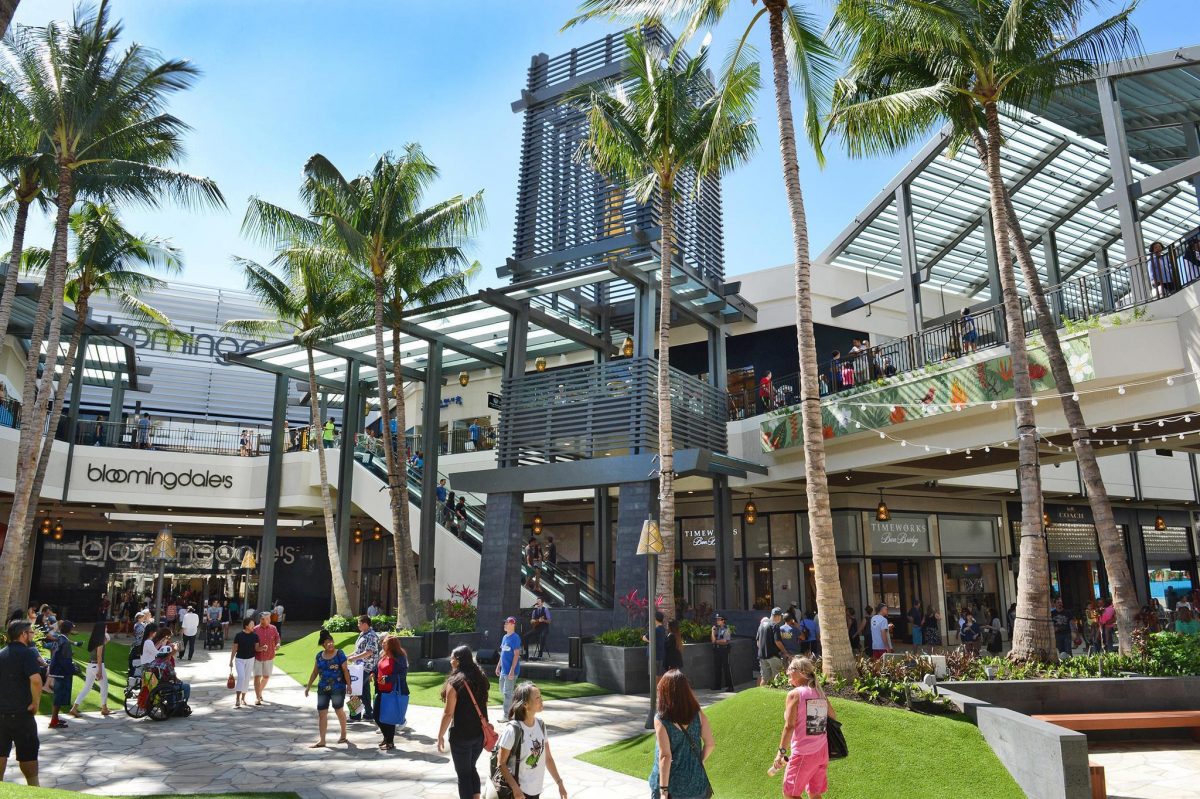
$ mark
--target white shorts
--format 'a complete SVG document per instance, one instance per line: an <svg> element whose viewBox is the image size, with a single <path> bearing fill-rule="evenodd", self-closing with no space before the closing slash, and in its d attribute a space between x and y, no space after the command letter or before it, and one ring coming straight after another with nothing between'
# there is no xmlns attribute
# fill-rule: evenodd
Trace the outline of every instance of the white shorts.
<svg viewBox="0 0 1200 799"><path fill-rule="evenodd" d="M261 660L255 659L253 666L253 676L260 677L268 677L272 675L274 662L273 659L269 660Z"/></svg>

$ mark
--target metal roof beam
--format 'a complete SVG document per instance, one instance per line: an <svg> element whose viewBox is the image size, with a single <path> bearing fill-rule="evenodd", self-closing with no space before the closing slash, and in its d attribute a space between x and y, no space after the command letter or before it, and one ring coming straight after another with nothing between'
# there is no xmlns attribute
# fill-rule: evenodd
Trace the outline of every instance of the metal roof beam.
<svg viewBox="0 0 1200 799"><path fill-rule="evenodd" d="M1178 182L1186 180L1200 174L1200 155L1194 157L1163 170L1154 175L1129 183L1128 190L1131 198L1135 200L1140 197L1145 196ZM1118 199L1117 192L1111 192L1096 201L1096 207L1103 212L1117 207Z"/></svg>
<svg viewBox="0 0 1200 799"><path fill-rule="evenodd" d="M227 362L241 365L257 370L281 375L302 381L308 386L310 378L307 372L288 367L276 365L250 357L250 353L226 353L222 356ZM344 391L344 386L341 382L318 376L316 380L318 386L340 391Z"/></svg>
<svg viewBox="0 0 1200 799"><path fill-rule="evenodd" d="M1114 62L1100 66L1096 77L1113 78L1147 73L1196 63L1200 61L1200 45L1198 45L1150 54Z"/></svg>
<svg viewBox="0 0 1200 799"><path fill-rule="evenodd" d="M376 360L374 354L368 355L359 351L322 341L319 341L313 345L314 350L330 355L347 359L374 368L376 367ZM402 377L407 380L421 382L425 381L425 373L406 366L400 366L400 372ZM385 358L384 364L389 373L395 372L395 366L390 360ZM363 378L363 382L378 382L379 377L377 373L373 378Z"/></svg>
<svg viewBox="0 0 1200 799"><path fill-rule="evenodd" d="M531 323L597 351L615 352L612 344L597 336L577 328L562 320L558 319L523 302L515 300L494 289L482 289L479 296L496 307L502 308L514 314L527 312Z"/></svg>
<svg viewBox="0 0 1200 799"><path fill-rule="evenodd" d="M1172 199L1182 192L1182 187L1176 187L1173 191L1169 192L1160 200L1141 213L1142 218L1148 217L1167 205ZM1068 268L1062 272L1062 281L1065 282L1094 259L1094 251L1077 260ZM1096 249L1106 250L1123 237L1119 230L1097 243ZM1134 260L1129 258L1126 252L1126 260Z"/></svg>
<svg viewBox="0 0 1200 799"><path fill-rule="evenodd" d="M420 325L402 320L398 326L401 332L426 341L440 343L445 348L482 362L502 367L504 363L504 357L468 343L464 343L452 337L428 330Z"/></svg>
<svg viewBox="0 0 1200 799"><path fill-rule="evenodd" d="M950 139L949 124L940 130L934 137L905 167L892 181L879 192L867 207L866 212L860 217L856 217L852 224L840 233L826 249L813 260L822 263L830 263L840 255L847 245L866 229L894 200L896 190L909 182L939 156L949 144Z"/></svg>

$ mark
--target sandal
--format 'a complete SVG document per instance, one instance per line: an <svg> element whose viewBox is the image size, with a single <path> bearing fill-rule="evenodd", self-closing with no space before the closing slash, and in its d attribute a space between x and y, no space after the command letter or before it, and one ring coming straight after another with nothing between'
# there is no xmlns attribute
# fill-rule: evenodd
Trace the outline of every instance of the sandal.
<svg viewBox="0 0 1200 799"><path fill-rule="evenodd" d="M72 717L81 719L82 715L77 706L73 706L68 712Z"/></svg>
<svg viewBox="0 0 1200 799"><path fill-rule="evenodd" d="M100 710L101 716L108 716L112 715L113 711L105 707Z"/></svg>
<svg viewBox="0 0 1200 799"><path fill-rule="evenodd" d="M318 748L326 748L326 743L322 742L311 744L309 748L317 749Z"/></svg>
<svg viewBox="0 0 1200 799"><path fill-rule="evenodd" d="M337 741L337 743L348 743L348 738L346 737L340 737Z"/></svg>

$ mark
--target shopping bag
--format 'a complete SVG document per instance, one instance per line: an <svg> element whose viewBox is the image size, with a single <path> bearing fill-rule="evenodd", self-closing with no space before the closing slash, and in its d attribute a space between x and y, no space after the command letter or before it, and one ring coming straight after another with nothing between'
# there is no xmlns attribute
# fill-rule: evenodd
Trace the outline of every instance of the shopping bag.
<svg viewBox="0 0 1200 799"><path fill-rule="evenodd" d="M402 725L406 724L406 713L409 702L409 696L401 694L395 691L380 693L379 700L380 704L378 721L385 724Z"/></svg>
<svg viewBox="0 0 1200 799"><path fill-rule="evenodd" d="M362 664L356 663L348 664L348 671L351 679L350 692L350 696L362 696L363 682L364 668Z"/></svg>

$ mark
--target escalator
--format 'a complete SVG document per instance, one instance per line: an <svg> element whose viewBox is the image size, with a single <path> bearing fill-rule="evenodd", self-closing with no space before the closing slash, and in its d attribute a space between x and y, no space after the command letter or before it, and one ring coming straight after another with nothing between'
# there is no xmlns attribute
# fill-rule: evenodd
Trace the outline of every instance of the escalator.
<svg viewBox="0 0 1200 799"><path fill-rule="evenodd" d="M539 594L550 607L576 606L599 609L612 607L612 597L599 588L589 576L563 566L543 563L541 570L541 589ZM460 540L481 558L485 525L486 497L465 492L455 492L457 497L466 497L466 521L455 529L447 527L447 520L440 511L437 526L443 532ZM383 492L386 487L387 475L384 459L356 447L355 456L357 463L373 476ZM409 468L407 476L409 503L418 510L422 505L421 474ZM527 586L533 570L527 565L522 565L522 575ZM446 476L438 473L439 480Z"/></svg>

